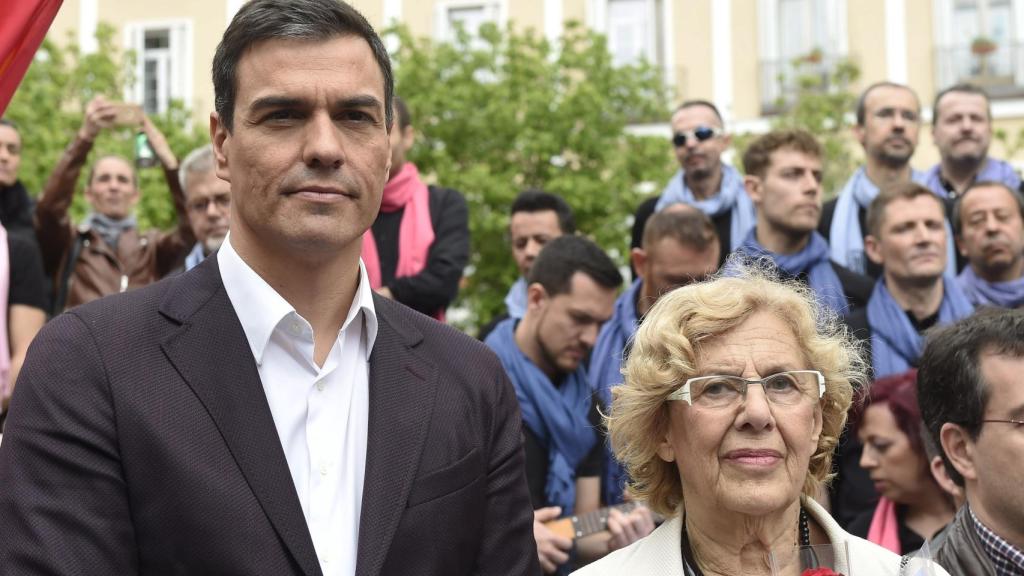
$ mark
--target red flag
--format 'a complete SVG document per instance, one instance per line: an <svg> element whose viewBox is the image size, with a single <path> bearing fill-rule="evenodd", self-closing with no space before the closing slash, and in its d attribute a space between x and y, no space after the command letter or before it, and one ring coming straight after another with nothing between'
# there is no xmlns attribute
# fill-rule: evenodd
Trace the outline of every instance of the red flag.
<svg viewBox="0 0 1024 576"><path fill-rule="evenodd" d="M0 115L2 115L30 64L49 27L61 5L62 0L19 0L11 2L4 2L4 14L0 21Z"/></svg>

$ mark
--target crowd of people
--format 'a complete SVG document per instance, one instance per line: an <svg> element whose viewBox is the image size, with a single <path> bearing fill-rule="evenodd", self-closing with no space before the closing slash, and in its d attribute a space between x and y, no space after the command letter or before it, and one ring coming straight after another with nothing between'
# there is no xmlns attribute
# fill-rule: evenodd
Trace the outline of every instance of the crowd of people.
<svg viewBox="0 0 1024 576"><path fill-rule="evenodd" d="M985 90L965 83L945 88L933 100L931 131L942 160L924 173L910 167L922 125L920 99L909 86L881 81L864 89L853 112L865 162L826 203L826 152L813 133L791 128L761 134L744 149L739 170L723 160L732 140L713 101L689 100L672 112L670 143L680 166L661 192L635 208L627 282L618 263L578 228L568 202L537 188L520 193L508 211L509 248L519 275L504 297L505 310L470 338L443 324L469 259L471 206L457 190L427 184L407 155L417 139L411 111L395 92L387 51L361 14L336 0L254 0L240 10L224 34L213 64L216 103L209 145L188 152L182 162L145 114L129 126L146 134L165 177L179 223L169 232L139 230L133 211L141 196L135 163L119 156L88 157L99 133L125 126L121 104L96 97L35 202L18 178L23 128L0 120L0 291L7 299L0 336L0 397L6 425L0 451L0 570L13 573L564 574L801 574L799 547L830 545L845 550L833 568L844 574L900 574L919 552L934 575L1024 575L1024 386L1024 198L1021 179L1010 163L991 157L992 111ZM91 212L77 225L68 216L81 171L88 165L83 194ZM224 529L247 534L225 543Z"/></svg>

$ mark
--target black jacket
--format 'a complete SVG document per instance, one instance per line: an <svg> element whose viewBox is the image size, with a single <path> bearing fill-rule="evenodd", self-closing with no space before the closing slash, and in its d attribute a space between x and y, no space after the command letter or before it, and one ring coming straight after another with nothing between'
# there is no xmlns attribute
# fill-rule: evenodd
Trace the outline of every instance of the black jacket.
<svg viewBox="0 0 1024 576"><path fill-rule="evenodd" d="M958 512L953 521L946 529L945 539L938 546L932 549L934 560L948 571L951 576L995 576L995 570L992 560L988 557L978 536L967 505L965 504Z"/></svg>

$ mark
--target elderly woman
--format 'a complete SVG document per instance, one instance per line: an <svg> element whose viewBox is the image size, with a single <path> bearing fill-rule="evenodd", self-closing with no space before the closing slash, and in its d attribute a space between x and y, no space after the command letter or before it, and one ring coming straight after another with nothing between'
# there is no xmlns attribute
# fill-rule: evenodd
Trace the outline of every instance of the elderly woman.
<svg viewBox="0 0 1024 576"><path fill-rule="evenodd" d="M739 275L680 288L662 297L650 311L636 335L624 373L624 384L614 389L609 427L614 450L632 478L628 491L668 519L650 535L577 572L581 575L801 575L794 551L798 545L846 544L851 565L838 561L836 571L847 575L898 575L902 557L844 531L813 498L829 475L833 449L845 422L854 383L864 382L863 362L855 346L835 317L818 306L809 290L799 284L775 282L756 271L741 271ZM946 573L932 565L934 575Z"/></svg>

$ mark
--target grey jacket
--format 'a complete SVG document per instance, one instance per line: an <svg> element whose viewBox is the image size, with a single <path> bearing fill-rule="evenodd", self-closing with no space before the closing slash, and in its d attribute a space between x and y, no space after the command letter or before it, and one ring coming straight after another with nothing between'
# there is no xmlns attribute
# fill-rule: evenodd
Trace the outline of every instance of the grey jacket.
<svg viewBox="0 0 1024 576"><path fill-rule="evenodd" d="M934 561L941 565L953 576L990 576L995 574L995 569L991 560L986 554L976 531L966 503L958 512L952 523L944 531L946 535L944 540L938 547L933 549Z"/></svg>

